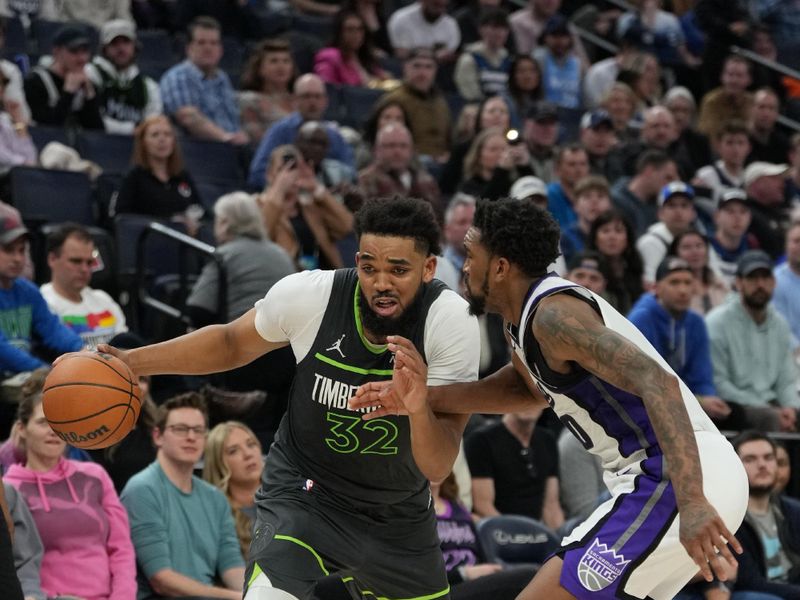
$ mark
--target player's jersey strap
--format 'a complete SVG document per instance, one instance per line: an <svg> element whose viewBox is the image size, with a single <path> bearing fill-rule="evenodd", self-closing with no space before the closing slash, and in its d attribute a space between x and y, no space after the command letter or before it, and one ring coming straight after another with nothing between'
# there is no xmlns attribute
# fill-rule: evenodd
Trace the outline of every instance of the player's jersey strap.
<svg viewBox="0 0 800 600"><path fill-rule="evenodd" d="M385 347L372 344L365 337L360 316L358 279L355 269L343 269L336 272L328 306L311 349L299 364L291 392L288 410L281 424L276 439L301 473L316 485L323 487L357 505L392 504L426 493L427 483L415 464L411 451L409 426L407 417L387 417L366 421L362 419L363 412L349 411L346 403L359 386L370 381L391 379L394 357ZM446 287L436 280L422 287L420 317L407 335L424 357L425 321L431 305Z"/></svg>

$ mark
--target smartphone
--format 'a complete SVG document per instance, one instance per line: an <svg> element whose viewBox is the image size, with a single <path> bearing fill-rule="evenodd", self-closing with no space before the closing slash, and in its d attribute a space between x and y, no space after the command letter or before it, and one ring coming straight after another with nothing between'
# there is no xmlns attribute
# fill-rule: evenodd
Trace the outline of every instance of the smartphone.
<svg viewBox="0 0 800 600"><path fill-rule="evenodd" d="M514 129L509 129L506 134L507 141L510 145L514 145L518 144L522 141L518 130Z"/></svg>
<svg viewBox="0 0 800 600"><path fill-rule="evenodd" d="M288 152L282 156L282 163L285 165L290 165L290 169L296 168L297 162L296 156L292 153Z"/></svg>

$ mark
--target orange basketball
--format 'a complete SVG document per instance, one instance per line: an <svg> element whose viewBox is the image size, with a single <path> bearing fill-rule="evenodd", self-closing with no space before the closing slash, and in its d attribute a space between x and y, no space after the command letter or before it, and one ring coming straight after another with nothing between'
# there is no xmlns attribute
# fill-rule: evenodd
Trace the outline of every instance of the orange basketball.
<svg viewBox="0 0 800 600"><path fill-rule="evenodd" d="M44 414L55 433L66 442L74 446L86 449L99 449L113 445L126 436L136 424L141 408L141 394L137 381L126 364L112 355L88 351L74 354L63 359L51 370L44 383L42 405Z"/></svg>

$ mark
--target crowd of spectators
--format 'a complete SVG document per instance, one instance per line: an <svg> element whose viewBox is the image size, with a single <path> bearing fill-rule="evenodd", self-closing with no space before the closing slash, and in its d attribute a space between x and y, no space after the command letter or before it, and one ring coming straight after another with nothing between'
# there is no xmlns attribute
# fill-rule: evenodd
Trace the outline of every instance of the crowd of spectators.
<svg viewBox="0 0 800 600"><path fill-rule="evenodd" d="M192 596L240 598L262 462L288 397L295 361L290 351L278 351L234 372L207 378L142 378L143 414L133 432L115 448L87 453L67 446L49 430L41 408L42 378L56 355L106 342L132 348L161 335L157 319L143 318L98 241L114 237L113 220L132 215L148 217L215 246L218 260L197 267L189 294L175 301L193 327L228 322L242 315L282 277L298 270L354 267L354 213L366 198L404 195L430 202L443 232L437 277L460 292L464 240L478 201L516 197L550 210L562 229L561 255L552 270L602 296L632 321L683 380L721 430L754 430L735 445L750 477L751 501L740 538L748 551L726 592L800 597L800 508L781 486L779 465L790 460L767 434L800 433L800 124L787 128L779 118L800 115L800 80L782 76L730 49L734 45L792 65L800 9L788 2L699 0L695 3L640 0L627 13L607 2L467 0L321 0L173 1L1 0L0 69L0 407L0 459L15 529L15 560L26 598L76 597L97 600ZM551 414L535 412L474 419L468 428L457 475L431 487L454 598L515 595L531 577L528 569L506 574L485 559L472 520L504 514L526 515L563 534L604 497L601 467ZM39 154L52 142L83 148L75 139L90 133L130 149L95 184L94 223L47 223L15 208L14 173L48 164ZM482 316L482 377L509 361L500 320ZM687 587L687 597L726 598L718 583ZM236 176L219 182L208 175L218 160L235 165ZM338 598L335 582L326 582L320 598ZM191 156L200 146L214 152L199 162Z"/></svg>

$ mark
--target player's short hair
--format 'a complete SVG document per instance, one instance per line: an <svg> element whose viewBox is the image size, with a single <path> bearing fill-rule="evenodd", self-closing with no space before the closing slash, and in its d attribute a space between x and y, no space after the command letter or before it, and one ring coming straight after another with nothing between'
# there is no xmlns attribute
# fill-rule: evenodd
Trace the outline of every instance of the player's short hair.
<svg viewBox="0 0 800 600"><path fill-rule="evenodd" d="M409 238L414 240L416 250L426 256L441 254L440 240L441 232L435 213L430 203L424 200L396 195L392 197L368 199L355 214L355 229L358 239L365 234Z"/></svg>
<svg viewBox="0 0 800 600"><path fill-rule="evenodd" d="M87 229L82 225L71 222L65 222L60 225L47 236L46 245L47 254L53 253L58 256L64 244L69 237L73 237L84 243L93 242L93 238Z"/></svg>
<svg viewBox="0 0 800 600"><path fill-rule="evenodd" d="M738 455L740 447L746 443L756 441L764 441L770 444L775 451L775 443L766 433L756 430L745 430L738 434L731 442L735 451Z"/></svg>
<svg viewBox="0 0 800 600"><path fill-rule="evenodd" d="M492 255L503 257L518 267L529 277L538 277L546 274L548 266L559 256L560 231L557 223L548 211L539 207L531 201L506 198L496 201L483 200L478 202L472 225L480 231L481 242Z"/></svg>
<svg viewBox="0 0 800 600"><path fill-rule="evenodd" d="M158 408L154 427L163 433L165 429L169 413L173 410L184 408L190 408L198 410L202 413L206 426L209 422L207 404L205 398L199 392L186 392L168 399L162 404Z"/></svg>

